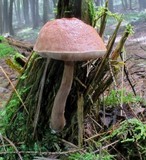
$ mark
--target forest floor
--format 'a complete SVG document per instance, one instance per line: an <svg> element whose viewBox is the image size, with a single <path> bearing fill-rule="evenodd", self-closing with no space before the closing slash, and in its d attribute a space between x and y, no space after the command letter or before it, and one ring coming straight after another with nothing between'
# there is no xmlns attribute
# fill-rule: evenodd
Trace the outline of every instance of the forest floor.
<svg viewBox="0 0 146 160"><path fill-rule="evenodd" d="M145 99L146 99L146 22L139 22L134 24L134 34L128 38L128 39L125 46L126 54L126 68L128 72L129 77L131 82L134 87L136 94ZM0 107L4 107L10 96L13 89L13 88L8 79L9 76L10 81L15 85L17 82L17 77L20 75L13 70L6 64L5 59L7 58L1 58L0 61ZM124 83L124 88L130 92L132 92L131 88L127 80L125 78ZM4 75L3 70L7 75L8 76L6 79L5 73ZM118 75L120 81L120 74L119 76ZM33 42L32 38L31 41L32 42ZM26 40L28 40L27 37Z"/></svg>

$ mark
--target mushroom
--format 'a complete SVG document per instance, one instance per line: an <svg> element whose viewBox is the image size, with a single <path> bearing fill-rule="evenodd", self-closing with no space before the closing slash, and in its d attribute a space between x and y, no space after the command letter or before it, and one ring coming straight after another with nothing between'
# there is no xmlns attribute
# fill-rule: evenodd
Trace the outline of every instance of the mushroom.
<svg viewBox="0 0 146 160"><path fill-rule="evenodd" d="M62 80L60 87L55 98L53 107L52 109L50 126L53 131L57 132L61 132L64 127L66 122L65 121L64 113L65 109L66 101L72 85L74 68L74 62L77 61L84 61L101 57L105 54L106 50L106 48L102 40L94 28L89 25L86 24L80 20L76 18L63 18L47 22L43 27L40 32L38 38L34 47L34 50L38 52L41 56L58 60L64 61L64 68Z"/></svg>

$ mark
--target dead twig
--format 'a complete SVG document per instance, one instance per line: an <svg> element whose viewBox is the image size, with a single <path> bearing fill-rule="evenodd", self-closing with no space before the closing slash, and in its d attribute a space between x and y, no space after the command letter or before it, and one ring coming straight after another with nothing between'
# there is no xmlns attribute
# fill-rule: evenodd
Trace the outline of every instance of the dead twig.
<svg viewBox="0 0 146 160"><path fill-rule="evenodd" d="M84 113L83 109L84 103L83 94L78 93L78 97L77 108L77 112L78 126L78 142L79 148L81 148L83 144L83 140L84 130L83 119L84 121Z"/></svg>
<svg viewBox="0 0 146 160"><path fill-rule="evenodd" d="M11 141L6 137L3 136L3 140L4 139L14 148L16 155L17 153L20 159L20 160L24 160L23 159L20 153L12 141Z"/></svg>
<svg viewBox="0 0 146 160"><path fill-rule="evenodd" d="M18 92L15 87L6 73L2 67L0 65L0 68L9 82L16 94L23 106L27 114L29 114L29 113L25 105Z"/></svg>
<svg viewBox="0 0 146 160"><path fill-rule="evenodd" d="M60 152L45 152L31 151L17 151L19 150L15 151L9 151L5 152L4 150L4 152L0 152L0 155L7 154L19 154L17 153L22 154L34 154L32 155L36 154L40 154L45 156L54 155L62 155L69 154L77 152L83 151L83 149L75 149L73 150L66 151ZM23 160L22 158L21 160Z"/></svg>
<svg viewBox="0 0 146 160"><path fill-rule="evenodd" d="M126 76L126 78L130 85L133 92L135 96L137 95L133 84L132 83L129 77L129 74L126 66L124 64L124 72ZM123 61L123 59L121 53L120 52L120 56Z"/></svg>

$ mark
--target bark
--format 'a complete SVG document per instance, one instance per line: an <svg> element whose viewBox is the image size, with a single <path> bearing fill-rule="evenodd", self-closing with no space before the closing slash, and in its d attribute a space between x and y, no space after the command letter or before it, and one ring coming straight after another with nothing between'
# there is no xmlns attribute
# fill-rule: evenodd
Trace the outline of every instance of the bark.
<svg viewBox="0 0 146 160"><path fill-rule="evenodd" d="M33 29L37 28L39 25L40 18L39 13L39 5L38 4L39 0L32 0L30 1L31 13L32 18L33 26L32 24Z"/></svg>
<svg viewBox="0 0 146 160"><path fill-rule="evenodd" d="M112 13L114 11L114 7L113 0L109 0L108 2L109 6L109 9Z"/></svg>
<svg viewBox="0 0 146 160"><path fill-rule="evenodd" d="M4 33L8 32L9 28L9 20L8 7L8 0L4 0L3 3L3 8L5 8L3 11L3 23Z"/></svg>
<svg viewBox="0 0 146 160"><path fill-rule="evenodd" d="M10 0L9 13L9 31L10 35L14 35L13 24L13 6L14 0Z"/></svg>
<svg viewBox="0 0 146 160"><path fill-rule="evenodd" d="M57 2L57 0L53 0L53 3L56 8Z"/></svg>
<svg viewBox="0 0 146 160"><path fill-rule="evenodd" d="M81 4L82 0L59 0L57 8L58 12L57 14L57 18L66 17L75 17L81 19Z"/></svg>
<svg viewBox="0 0 146 160"><path fill-rule="evenodd" d="M68 17L72 16L70 15L72 14L70 8L69 10L70 7L69 0L59 0L58 2L57 9L58 13L57 11L57 18Z"/></svg>
<svg viewBox="0 0 146 160"><path fill-rule="evenodd" d="M81 10L81 19L86 23L92 26L94 26L95 12L93 2L93 0L82 0L82 2L81 7L82 5Z"/></svg>
<svg viewBox="0 0 146 160"><path fill-rule="evenodd" d="M0 34L4 33L3 32L3 2L4 1L0 0L0 25L1 23L0 28Z"/></svg>
<svg viewBox="0 0 146 160"><path fill-rule="evenodd" d="M142 10L146 8L146 1L140 0L139 1L139 9Z"/></svg>
<svg viewBox="0 0 146 160"><path fill-rule="evenodd" d="M18 23L21 24L21 18L22 20L21 15L21 4L20 0L15 1L16 3L16 11L18 19Z"/></svg>
<svg viewBox="0 0 146 160"><path fill-rule="evenodd" d="M27 26L28 26L30 22L29 13L29 4L28 0L23 0L23 13L26 27Z"/></svg>
<svg viewBox="0 0 146 160"><path fill-rule="evenodd" d="M133 10L132 9L132 0L129 0L129 9Z"/></svg>
<svg viewBox="0 0 146 160"><path fill-rule="evenodd" d="M33 47L33 45L29 43L20 41L18 40L16 40L10 37L9 37L7 38L6 38L8 43L13 46L20 48L22 48L28 51L32 51Z"/></svg>
<svg viewBox="0 0 146 160"><path fill-rule="evenodd" d="M43 23L45 24L48 20L49 19L48 15L49 1L47 0L43 0Z"/></svg>

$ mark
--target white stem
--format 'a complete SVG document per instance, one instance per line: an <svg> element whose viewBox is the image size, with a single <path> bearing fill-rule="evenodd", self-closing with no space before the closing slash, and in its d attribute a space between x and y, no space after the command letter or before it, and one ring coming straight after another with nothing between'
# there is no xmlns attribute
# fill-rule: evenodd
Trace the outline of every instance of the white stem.
<svg viewBox="0 0 146 160"><path fill-rule="evenodd" d="M60 131L64 128L65 124L65 119L64 114L66 102L68 96L71 89L73 78L74 67L74 63L72 62L64 62L64 70L61 84L54 101L54 104L52 109L51 118L51 122L50 126L55 132L59 132Z"/></svg>

